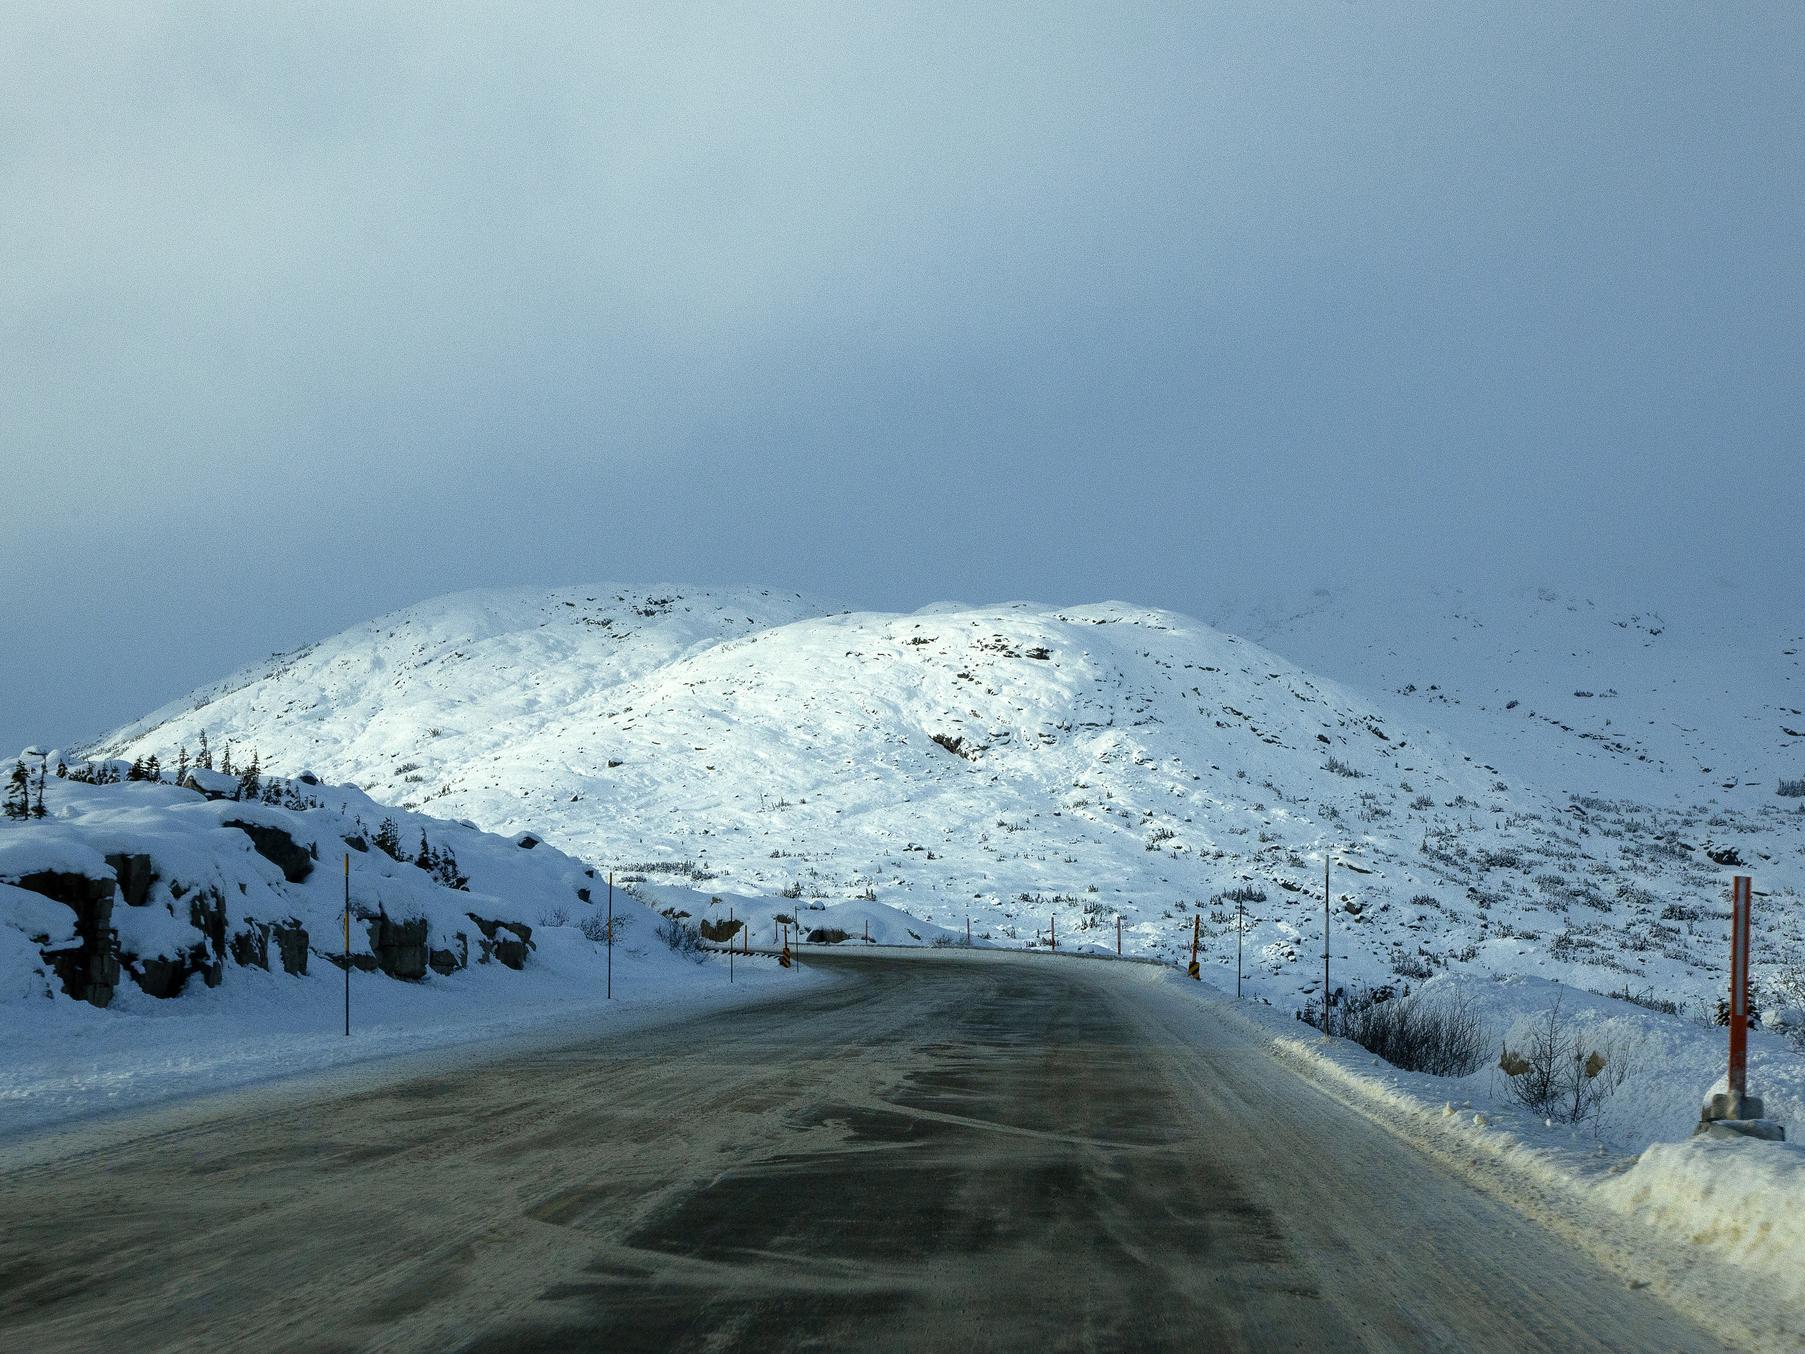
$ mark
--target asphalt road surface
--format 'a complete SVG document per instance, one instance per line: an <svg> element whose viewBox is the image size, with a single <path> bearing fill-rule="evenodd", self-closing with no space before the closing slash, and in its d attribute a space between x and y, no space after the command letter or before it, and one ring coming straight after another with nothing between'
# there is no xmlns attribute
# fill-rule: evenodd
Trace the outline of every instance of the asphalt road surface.
<svg viewBox="0 0 1805 1354"><path fill-rule="evenodd" d="M1030 958L833 956L847 979L782 1002L650 1030L480 1061L353 1091L218 1099L180 1125L153 1114L115 1122L52 1162L0 1173L0 1348L11 1350L633 1350L694 1349L1683 1350L1723 1345L1263 1055L1233 1023L1177 1018L1174 995L1131 967Z"/></svg>

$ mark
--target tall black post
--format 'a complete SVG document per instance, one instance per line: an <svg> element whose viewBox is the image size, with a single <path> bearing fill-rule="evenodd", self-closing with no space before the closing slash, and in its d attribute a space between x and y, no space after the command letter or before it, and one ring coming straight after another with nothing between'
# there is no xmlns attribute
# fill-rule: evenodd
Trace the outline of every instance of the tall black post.
<svg viewBox="0 0 1805 1354"><path fill-rule="evenodd" d="M1330 957L1329 953L1330 931L1330 864L1328 848L1325 846L1324 877L1324 952L1323 957L1324 985L1322 1011L1323 1021L1323 1031L1326 1037L1330 1032Z"/></svg>
<svg viewBox="0 0 1805 1354"><path fill-rule="evenodd" d="M614 936L612 904L613 888L613 871L609 872L607 888L607 999L612 999L612 955Z"/></svg>
<svg viewBox="0 0 1805 1354"><path fill-rule="evenodd" d="M350 1037L350 932L349 855L347 851L344 858L344 1030L345 1037Z"/></svg>

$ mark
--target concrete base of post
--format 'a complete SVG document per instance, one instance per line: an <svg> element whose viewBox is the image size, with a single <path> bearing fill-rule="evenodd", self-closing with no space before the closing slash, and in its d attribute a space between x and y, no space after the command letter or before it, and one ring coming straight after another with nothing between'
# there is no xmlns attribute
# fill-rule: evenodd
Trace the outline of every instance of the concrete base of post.
<svg viewBox="0 0 1805 1354"><path fill-rule="evenodd" d="M1694 1130L1694 1136L1703 1135L1718 1138L1754 1138L1773 1141L1785 1141L1785 1128L1780 1122L1764 1118L1764 1105L1759 1097L1730 1091L1714 1094L1702 1109L1700 1121Z"/></svg>

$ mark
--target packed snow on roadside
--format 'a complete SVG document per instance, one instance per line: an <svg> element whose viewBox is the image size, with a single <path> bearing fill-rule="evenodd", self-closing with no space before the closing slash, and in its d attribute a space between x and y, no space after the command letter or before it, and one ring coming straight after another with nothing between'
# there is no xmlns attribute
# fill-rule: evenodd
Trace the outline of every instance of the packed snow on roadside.
<svg viewBox="0 0 1805 1354"><path fill-rule="evenodd" d="M26 758L34 791L42 768L44 817L0 821L0 1015L9 1036L0 1052L0 1137L91 1114L388 1054L475 1041L541 1025L603 1030L777 990L779 967L759 955L736 965L731 988L725 966L682 927L628 895L614 898L613 1002L607 996L606 898L596 870L525 833L505 838L379 804L354 787L262 777L252 795L237 778L194 771L191 786L124 778L129 767L76 764L61 778L56 754ZM348 948L352 1037L343 1033ZM344 919L347 856L352 914L348 947Z"/></svg>
<svg viewBox="0 0 1805 1354"><path fill-rule="evenodd" d="M1754 1320L1773 1326L1805 1318L1805 1145L1805 1042L1795 1030L1750 1032L1749 1083L1769 1118L1783 1122L1794 1142L1691 1136L1703 1103L1724 1085L1728 1032L1698 1016L1664 1012L1541 979L1509 976L1489 980L1437 977L1412 993L1412 1000L1445 1007L1459 1001L1479 1024L1487 1053L1479 1069L1460 1077L1401 1071L1350 1040L1325 1037L1285 1012L1256 1000L1229 1006L1264 1032L1278 1057L1431 1148L1450 1164L1483 1175L1501 1173L1534 1189L1549 1187L1579 1207L1621 1216L1676 1260L1666 1285L1692 1306L1714 1302L1705 1279L1688 1276L1688 1257L1708 1256L1760 1281ZM1548 1027L1552 1013L1563 1048L1600 1056L1598 1113L1577 1122L1526 1108L1501 1064L1506 1049L1521 1056Z"/></svg>

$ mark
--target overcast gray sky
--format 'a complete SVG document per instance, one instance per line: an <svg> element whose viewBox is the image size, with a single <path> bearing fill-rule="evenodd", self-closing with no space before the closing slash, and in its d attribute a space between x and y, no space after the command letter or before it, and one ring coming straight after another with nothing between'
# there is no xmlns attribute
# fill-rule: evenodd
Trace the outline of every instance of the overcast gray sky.
<svg viewBox="0 0 1805 1354"><path fill-rule="evenodd" d="M1734 574L1770 605L1800 608L1805 266L1805 5L1673 3L844 4L11 4L0 11L0 458L9 530L0 593L0 744L78 740L252 659L433 593L481 584L602 581L770 582L876 608L961 600L1126 598L1201 613L1220 595L1346 579L1598 583L1664 594Z"/></svg>

